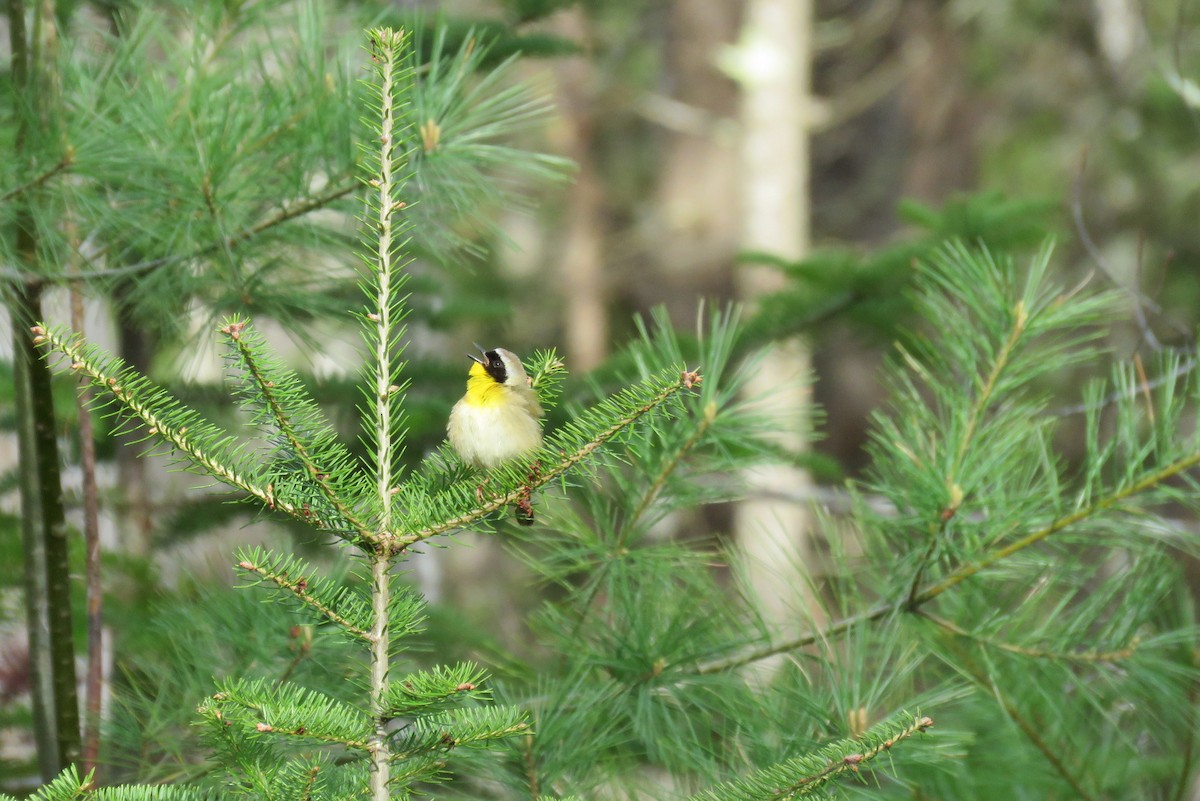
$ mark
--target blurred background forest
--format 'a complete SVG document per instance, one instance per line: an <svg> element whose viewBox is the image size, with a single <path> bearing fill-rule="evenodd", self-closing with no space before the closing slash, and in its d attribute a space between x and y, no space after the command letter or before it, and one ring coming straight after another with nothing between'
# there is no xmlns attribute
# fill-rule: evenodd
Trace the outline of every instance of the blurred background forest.
<svg viewBox="0 0 1200 801"><path fill-rule="evenodd" d="M1118 289L1129 312L1105 333L1118 357L1143 360L1170 348L1191 355L1200 306L1200 6L1185 0L815 0L500 0L140 3L58 2L53 15L77 36L55 91L66 97L66 117L25 142L8 119L4 148L38 152L29 170L5 173L12 187L57 180L74 187L65 209L85 220L94 205L121 208L126 226L60 231L42 238L36 258L6 243L6 280L38 286L48 319L70 319L69 277L98 271L82 288L82 323L90 335L191 402L228 418L211 332L221 316L241 311L295 345L290 357L337 424L352 434L357 336L345 311L357 307L353 262L355 70L361 28L377 21L425 30L420 48L452 54L463 72L504 71L468 100L504 119L495 129L463 129L505 147L470 153L495 183L490 189L431 160L417 175L418 214L437 233L414 241L410 441L413 459L442 441L447 410L461 393L471 342L528 354L555 345L574 376L567 395L618 381L622 346L637 334L636 317L659 307L679 330L695 329L699 306L746 303L744 345L770 345L758 381L785 385L811 367L813 380L786 397L798 420L789 465L760 483L761 514L784 521L797 510L844 511L843 482L863 470L869 416L885 397L878 371L899 332L915 324L909 293L915 264L954 237L1024 257L1054 239L1053 268L1062 284ZM312 539L176 472L102 417L96 420L108 681L121 681L122 655L156 647L158 616L201 629L243 624L198 620L188 609L228 582L229 555L236 544L281 542L315 549ZM521 643L523 613L539 601L519 561L492 539L434 553L414 562L415 579L450 639L458 626L476 638ZM0 446L0 790L27 789L38 771L29 721L16 435L5 431ZM69 528L82 530L83 498L74 382L60 376L54 386ZM683 511L670 525L688 538L735 538L752 527L732 503ZM0 423L15 427L11 342L0 347ZM301 632L264 632L261 637L300 659L309 653ZM420 128L425 155L461 131ZM86 177L72 177L72 164L111 147ZM4 103L20 103L13 71L5 68ZM82 574L84 546L72 533L72 574ZM1045 378L1051 391L1074 389L1078 375ZM1068 460L1078 438L1069 420L1060 438ZM75 622L82 643L86 621L81 584ZM105 47L119 53L115 66L96 69ZM248 185L263 195L222 206ZM125 760L136 761L137 746L118 736ZM454 191L476 195L469 211L454 202ZM4 41L16 10L40 6L10 2Z"/></svg>

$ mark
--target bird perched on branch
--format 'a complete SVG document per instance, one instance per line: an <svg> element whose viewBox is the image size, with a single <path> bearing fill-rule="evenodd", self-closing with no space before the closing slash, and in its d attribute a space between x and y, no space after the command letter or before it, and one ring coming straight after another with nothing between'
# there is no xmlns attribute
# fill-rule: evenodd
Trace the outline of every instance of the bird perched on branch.
<svg viewBox="0 0 1200 801"><path fill-rule="evenodd" d="M541 419L543 411L520 360L514 353L501 348L485 351L477 345L481 356L467 355L474 362L470 367L466 393L452 408L447 428L449 442L458 455L468 464L478 469L491 470L506 462L528 454L540 448L543 440ZM518 521L526 526L533 522L532 508L525 497L518 505Z"/></svg>

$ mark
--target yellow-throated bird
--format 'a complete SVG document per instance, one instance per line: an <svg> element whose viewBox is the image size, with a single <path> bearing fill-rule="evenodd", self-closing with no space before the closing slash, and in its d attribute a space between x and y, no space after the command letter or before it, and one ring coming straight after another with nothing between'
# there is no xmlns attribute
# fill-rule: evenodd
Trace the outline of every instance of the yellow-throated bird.
<svg viewBox="0 0 1200 801"><path fill-rule="evenodd" d="M450 444L462 459L475 468L490 470L508 461L531 453L542 445L542 408L519 358L510 351L501 348L485 351L480 347L481 357L467 354L474 363L470 367L466 394L454 405L449 418L447 431ZM518 503L518 521L526 526L533 522L533 513L527 497Z"/></svg>

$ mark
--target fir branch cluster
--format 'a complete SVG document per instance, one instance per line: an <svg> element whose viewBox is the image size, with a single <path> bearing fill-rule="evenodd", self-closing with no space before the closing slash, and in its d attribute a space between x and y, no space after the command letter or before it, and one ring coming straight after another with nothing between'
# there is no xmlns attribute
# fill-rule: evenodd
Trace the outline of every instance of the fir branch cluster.
<svg viewBox="0 0 1200 801"><path fill-rule="evenodd" d="M178 459L257 500L267 512L281 513L354 546L370 571L366 585L337 586L293 556L257 550L240 553L238 567L286 602L366 648L368 655L363 699L349 702L290 682L240 677L227 680L198 709L225 777L225 791L256 797L340 798L369 786L370 797L382 800L417 782L437 781L446 775L446 755L530 733L529 725L518 708L487 703L482 670L468 663L392 678L390 670L401 641L419 627L422 602L400 586L392 567L416 543L472 524L512 501L557 480L645 418L668 411L670 400L700 379L694 375L682 378L679 368L609 398L551 435L531 470L507 468L491 476L498 495L481 503L474 490L479 480L462 478L462 468L440 452L413 475L404 475L397 458L404 439L403 321L406 313L404 283L408 162L402 113L411 91L407 35L384 28L369 33L375 118L368 142L368 201L364 224L371 308L363 317L372 358L362 421L374 455L365 469L349 454L294 372L270 353L264 341L244 319L232 319L223 325L235 398L247 412L251 440L224 431L130 368L62 327L37 326L37 343L66 357L64 363L102 390L99 397L129 424L140 425ZM530 370L549 406L563 368L552 352L541 354ZM50 799L80 793L78 777L66 776L44 791ZM130 797L158 797L155 789L129 790Z"/></svg>
<svg viewBox="0 0 1200 801"><path fill-rule="evenodd" d="M692 797L691 801L787 801L816 793L839 776L848 773L856 775L869 767L874 759L886 753L906 738L924 732L934 725L931 718L923 716L913 717L907 725L881 725L855 739L829 745L812 754L790 760L747 777L709 790Z"/></svg>

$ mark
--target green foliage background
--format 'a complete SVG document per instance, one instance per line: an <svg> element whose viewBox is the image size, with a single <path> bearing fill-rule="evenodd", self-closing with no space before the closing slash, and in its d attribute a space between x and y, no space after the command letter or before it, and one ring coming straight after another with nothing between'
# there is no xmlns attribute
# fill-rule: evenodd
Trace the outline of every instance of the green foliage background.
<svg viewBox="0 0 1200 801"><path fill-rule="evenodd" d="M672 418L622 438L578 475L538 499L539 528L527 535L501 518L485 521L504 542L503 566L522 582L494 615L437 605L398 663L412 672L469 660L487 667L494 701L527 711L536 734L448 762L441 797L693 797L707 801L827 794L880 798L989 797L1183 798L1194 780L1197 681L1192 593L1196 386L1190 332L1193 116L1187 100L1190 49L1185 36L1170 70L1089 95L1093 104L1117 98L1146 135L1104 140L1068 192L1062 164L1080 164L1077 137L1051 91L985 132L980 174L992 191L898 205L903 234L869 250L831 234L814 257L792 264L767 253L742 256L781 269L788 285L747 316L712 305L691 330L660 313L639 324L642 336L592 376L571 376L548 425L563 431L592 403L668 367L700 365L705 381ZM37 180L70 152L71 168L37 217L46 281L61 284L69 267L98 270L89 290L107 299L122 330L150 342L146 367L184 399L233 424L224 389L178 379L176 364L196 348L195 330L234 312L284 323L302 343L300 363L343 337L337 323L360 297L349 257L356 245L354 180L363 101L351 46L360 23L308 3L222 6L191 20L166 4L124 14L118 37L91 30L63 50L64 115L30 164L9 163L3 187ZM566 172L561 161L509 144L545 119L547 101L517 81L512 54L573 58L579 46L532 25L561 4L509 3L492 19L418 25L423 82L412 100L414 221L409 264L408 465L433 451L462 375L453 342L504 326L514 292L494 261L503 239L494 219ZM356 656L299 618L198 578L167 589L143 561L118 555L108 563L120 669L104 755L106 781L210 780L193 708L220 680L292 681L349 701ZM844 331L894 352L862 475L830 459L779 452L766 435L776 425L737 393L764 343L800 333L824 343ZM725 532L741 469L775 461L802 462L826 478L831 500L820 519L809 587L796 587L797 630L775 631L761 618ZM1070 13L1036 3L1004 11L946 14L972 41L972 79L998 95L1022 93L1044 62L1000 70L1013 47L1052 48ZM655 70L643 5L584 4L607 74L645 81ZM614 204L637 209L654 143L626 135L645 125L617 113L600 118ZM161 518L159 545L173 545L260 512L216 494L179 503ZM323 407L355 460L364 455L352 423L352 380L301 374L296 383ZM301 526L275 522L290 544L328 569L336 588L354 583L347 560ZM1132 227L1148 233L1140 269L1112 270L1128 253ZM1153 202L1107 203L1124 179ZM71 386L59 383L63 433L73 430ZM89 235L81 244L59 225L65 208ZM449 506L422 509L413 519L433 526ZM464 477L451 471L419 489L441 489ZM1151 293L1162 282L1162 307L1120 287ZM461 479L453 502L470 502L474 486ZM1152 33L1171 26L1151 3ZM177 47L183 25L194 24L189 47ZM116 452L109 430L101 454Z"/></svg>

